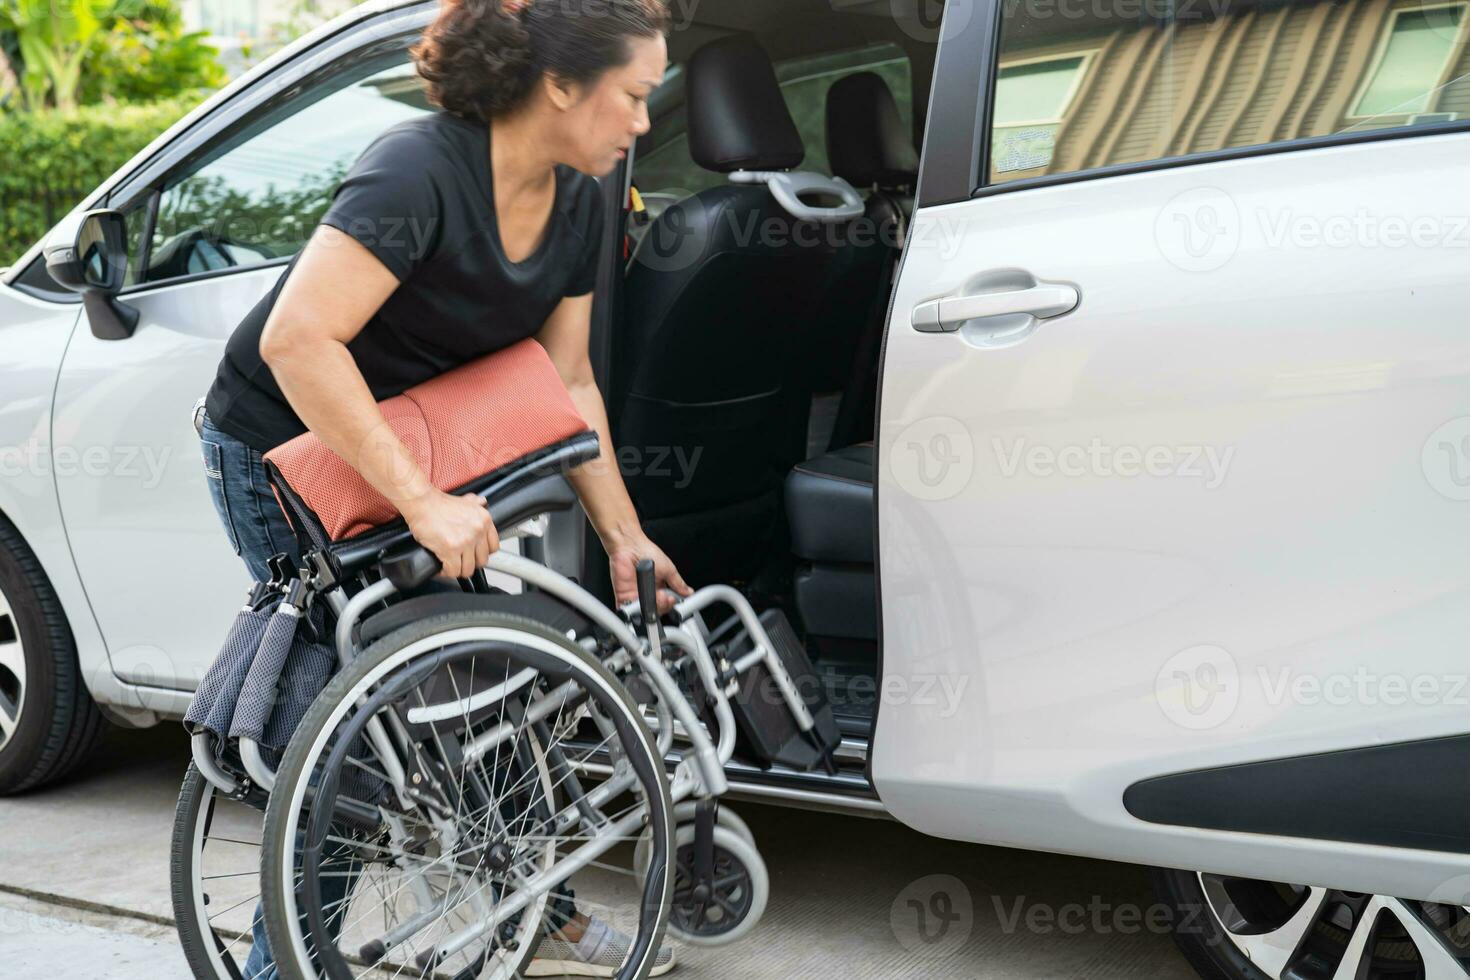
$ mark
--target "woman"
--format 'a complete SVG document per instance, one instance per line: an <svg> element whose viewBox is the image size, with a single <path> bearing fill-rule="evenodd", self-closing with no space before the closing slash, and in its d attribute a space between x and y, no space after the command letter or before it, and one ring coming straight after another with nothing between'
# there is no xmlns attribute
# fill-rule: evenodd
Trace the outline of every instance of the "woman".
<svg viewBox="0 0 1470 980"><path fill-rule="evenodd" d="M603 219L594 176L609 173L649 125L645 103L665 72L668 14L659 0L448 0L413 55L439 112L397 125L369 146L338 190L322 222L270 295L249 313L231 337L199 421L215 505L237 552L257 579L267 579L266 558L281 550L298 557L293 537L266 483L261 454L309 428L397 508L416 539L438 556L445 577L467 577L499 547L498 532L478 495L457 496L436 490L385 421L375 403L477 357L533 336L545 347L582 416L596 429L604 447L612 446L605 408L589 362L590 311ZM618 602L636 598L635 562L652 557L664 609L691 590L665 555L646 535L608 451L600 459L572 471L569 477L609 557ZM612 976L628 942L604 923L564 908L562 926L540 947L530 975ZM247 976L274 976L259 917ZM667 949L658 957L655 976L673 967Z"/></svg>

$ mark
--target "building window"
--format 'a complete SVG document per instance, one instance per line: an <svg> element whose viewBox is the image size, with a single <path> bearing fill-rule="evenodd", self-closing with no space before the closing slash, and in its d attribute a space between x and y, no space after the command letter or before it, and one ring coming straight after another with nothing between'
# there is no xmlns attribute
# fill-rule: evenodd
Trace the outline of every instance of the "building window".
<svg viewBox="0 0 1470 980"><path fill-rule="evenodd" d="M259 5L255 0L201 0L199 9L200 27L214 36L231 38L242 36L253 38L260 34Z"/></svg>
<svg viewBox="0 0 1470 980"><path fill-rule="evenodd" d="M1452 55L1456 52L1464 5L1454 4L1434 7L1408 8L1395 11L1377 55L1375 65L1356 103L1353 115L1359 117L1413 115L1429 111L1433 95L1444 77Z"/></svg>
<svg viewBox="0 0 1470 980"><path fill-rule="evenodd" d="M1078 53L1002 65L998 70L993 125L993 165L996 172L1022 171L1048 166L1052 159L1057 131L1075 96L1091 57L1090 53Z"/></svg>

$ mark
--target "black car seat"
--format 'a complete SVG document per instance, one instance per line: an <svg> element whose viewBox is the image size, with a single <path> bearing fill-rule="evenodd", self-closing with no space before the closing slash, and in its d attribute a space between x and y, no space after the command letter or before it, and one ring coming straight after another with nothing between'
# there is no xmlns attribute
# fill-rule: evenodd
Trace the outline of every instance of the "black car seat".
<svg viewBox="0 0 1470 980"><path fill-rule="evenodd" d="M822 301L827 269L838 247L822 225L788 215L764 184L729 183L669 205L649 227L631 258L624 285L624 315L615 355L610 402L621 468L646 529L692 582L740 579L754 573L767 556L786 551L781 518L781 485L789 468L804 457L809 397L798 355ZM686 68L689 153L698 165L715 172L791 170L801 163L805 151L767 55L754 40L739 36L712 41L694 53Z"/></svg>
<svg viewBox="0 0 1470 980"><path fill-rule="evenodd" d="M850 356L821 359L831 373L819 380L817 390L843 392L829 446L841 447L873 438L878 357L893 275L913 208L919 158L890 88L879 74L864 71L845 76L832 85L826 102L826 145L832 172L867 193L864 220L868 233L864 241L845 249L833 265L819 337L824 350L848 352Z"/></svg>
<svg viewBox="0 0 1470 980"><path fill-rule="evenodd" d="M795 605L807 634L821 637L874 641L877 637L874 519L874 445L866 442L833 450L795 466L786 480L785 494L791 529L791 550L799 560L794 582Z"/></svg>

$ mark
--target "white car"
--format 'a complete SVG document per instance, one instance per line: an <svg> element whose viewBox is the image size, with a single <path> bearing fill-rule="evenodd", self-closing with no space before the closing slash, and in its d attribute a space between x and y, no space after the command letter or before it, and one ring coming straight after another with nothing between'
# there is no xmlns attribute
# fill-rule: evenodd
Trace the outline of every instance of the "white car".
<svg viewBox="0 0 1470 980"><path fill-rule="evenodd" d="M653 129L603 185L609 217L621 216L633 181L649 212L609 224L592 344L626 476L649 530L694 581L729 580L790 617L825 681L845 735L835 774L732 766L732 787L747 797L886 813L930 835L1155 865L1182 944L1202 976L1235 980L1470 976L1470 792L1459 787L1470 753L1470 21L1465 2L1223 0L1215 5L1040 2L885 0L708 0L677 6L669 77L652 101ZM95 738L103 717L138 726L181 717L248 583L210 502L190 409L209 384L229 333L304 242L346 166L386 126L429 110L406 54L435 4L378 0L312 34L219 93L119 170L0 278L0 785L14 793L68 771ZM842 176L859 194L862 218L790 220L814 202L780 199L753 170ZM591 583L607 572L580 516L557 515L535 549L544 560ZM127 254L120 282L76 263ZM122 232L78 254L78 228Z"/></svg>

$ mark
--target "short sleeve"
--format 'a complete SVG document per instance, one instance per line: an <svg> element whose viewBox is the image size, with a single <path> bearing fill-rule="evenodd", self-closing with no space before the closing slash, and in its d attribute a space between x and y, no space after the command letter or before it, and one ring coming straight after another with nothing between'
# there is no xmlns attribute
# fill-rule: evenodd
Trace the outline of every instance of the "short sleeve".
<svg viewBox="0 0 1470 980"><path fill-rule="evenodd" d="M397 127L380 136L360 156L334 194L331 204L320 222L343 232L367 248L402 283L431 257L440 240L444 216L443 196L434 176L432 137L417 129Z"/></svg>
<svg viewBox="0 0 1470 980"><path fill-rule="evenodd" d="M564 293L565 296L581 296L593 291L596 284L604 225L604 208L599 186L595 178L587 177L583 182L573 217L582 245L573 276Z"/></svg>

